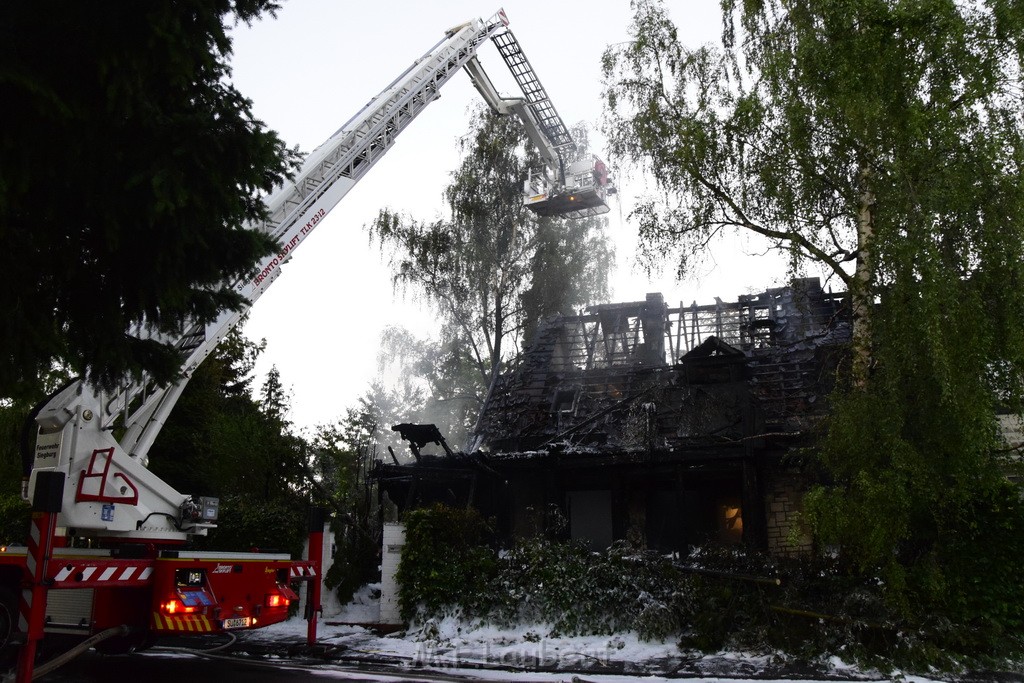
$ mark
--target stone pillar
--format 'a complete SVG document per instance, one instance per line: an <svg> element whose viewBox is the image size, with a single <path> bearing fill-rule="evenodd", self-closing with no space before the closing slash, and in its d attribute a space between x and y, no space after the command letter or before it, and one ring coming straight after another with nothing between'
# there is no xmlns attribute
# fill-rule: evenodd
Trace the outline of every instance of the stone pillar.
<svg viewBox="0 0 1024 683"><path fill-rule="evenodd" d="M383 526L381 572L380 623L385 624L398 624L403 623L399 601L399 588L397 580L397 573L405 540L405 525L398 523L385 523Z"/></svg>

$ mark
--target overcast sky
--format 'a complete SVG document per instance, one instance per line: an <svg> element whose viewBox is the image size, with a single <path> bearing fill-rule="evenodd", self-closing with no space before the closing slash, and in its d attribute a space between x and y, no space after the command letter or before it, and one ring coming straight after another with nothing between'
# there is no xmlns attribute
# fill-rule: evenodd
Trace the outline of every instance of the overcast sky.
<svg viewBox="0 0 1024 683"><path fill-rule="evenodd" d="M256 115L291 144L307 153L321 143L443 36L445 29L475 17L488 18L504 6L511 28L567 126L584 120L597 129L602 111L600 57L606 46L627 40L631 15L628 0L577 3L548 0L506 0L504 5L456 0L377 2L334 0L287 0L277 17L234 30L233 81L240 91L253 101ZM269 343L258 370L261 375L274 364L293 393L292 421L301 429L335 420L363 394L376 373L376 353L382 328L399 323L424 337L432 334L432 316L422 305L393 292L387 265L378 249L370 245L364 226L385 206L428 220L442 212L442 191L458 162L455 143L468 127L467 109L480 100L466 75L458 74L447 84L441 94L399 138L397 144L338 205L302 244L280 277L254 307L244 334ZM609 215L609 228L619 251L612 300L640 300L650 291L663 291L668 302L734 300L738 294L776 284L784 274L750 254L754 248L732 246L716 250L712 263L697 279L675 284L669 277L650 280L632 267L636 230L628 220L632 197L644 189L643 178L623 179L619 173L621 192ZM694 46L719 40L721 22L716 0L666 0L685 43ZM511 93L514 84L494 47L488 42L478 53L483 64L502 92Z"/></svg>

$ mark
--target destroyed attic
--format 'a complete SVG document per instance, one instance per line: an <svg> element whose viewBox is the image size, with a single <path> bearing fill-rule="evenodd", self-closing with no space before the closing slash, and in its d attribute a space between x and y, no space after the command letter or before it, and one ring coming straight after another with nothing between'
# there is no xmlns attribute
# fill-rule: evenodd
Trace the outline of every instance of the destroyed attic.
<svg viewBox="0 0 1024 683"><path fill-rule="evenodd" d="M847 296L824 291L815 277L727 302L671 307L660 294L649 294L645 301L596 305L579 315L559 316L543 323L516 370L496 379L478 421L476 442L465 452L452 450L433 425L398 425L415 457L408 462L379 462L374 473L381 490L402 512L435 503L474 507L496 522L498 534L506 539L553 532L552 525L561 524L561 533L598 550L618 541L660 552L679 552L699 543L743 543L781 556L805 552L811 543L798 526L800 497L812 480L798 456L825 413L825 401L851 335Z"/></svg>

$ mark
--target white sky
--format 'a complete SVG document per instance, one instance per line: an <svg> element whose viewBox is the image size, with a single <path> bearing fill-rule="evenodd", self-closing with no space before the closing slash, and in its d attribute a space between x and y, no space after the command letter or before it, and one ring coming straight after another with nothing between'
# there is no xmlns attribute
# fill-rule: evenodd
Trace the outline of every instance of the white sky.
<svg viewBox="0 0 1024 683"><path fill-rule="evenodd" d="M442 191L458 162L454 141L468 129L467 110L480 99L467 77L458 73L387 154L306 239L278 280L256 304L244 332L251 339L267 338L268 348L259 366L257 383L273 364L293 391L292 421L302 429L337 419L363 393L377 373L376 360L380 332L387 324L402 324L422 336L432 335L432 316L423 306L393 293L388 268L378 249L370 245L364 228L384 205L429 220L442 212ZM503 5L459 0L348 2L341 0L289 0L275 19L267 17L250 28L241 25L234 33L233 82L254 103L254 113L287 142L309 153L442 37L445 29L475 17L489 18ZM511 28L567 126L585 120L596 130L602 112L600 58L606 46L627 40L631 15L628 0L598 0L582 3L547 0L504 0ZM617 246L618 266L613 281L613 301L641 300L647 292L662 291L669 302L732 300L739 294L778 284L784 275L782 266L751 254L755 248L721 245L700 280L675 283L669 277L652 281L632 267L636 228L627 221L634 194L643 190L643 179L617 173L621 192L609 215L609 228ZM666 0L684 43L693 46L719 40L720 20L717 0ZM494 47L488 42L478 53L485 68L502 91L511 94L514 84ZM595 138L594 148L602 154L604 145Z"/></svg>

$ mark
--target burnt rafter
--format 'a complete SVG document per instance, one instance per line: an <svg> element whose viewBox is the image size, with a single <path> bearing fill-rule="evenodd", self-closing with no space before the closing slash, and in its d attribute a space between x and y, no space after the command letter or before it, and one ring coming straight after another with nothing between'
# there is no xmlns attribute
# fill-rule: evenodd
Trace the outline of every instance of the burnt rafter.
<svg viewBox="0 0 1024 683"><path fill-rule="evenodd" d="M420 449L431 443L441 446L449 457L454 455L440 431L434 424L418 424L405 423L392 426L392 431L398 431L402 439L408 441L410 449L418 463L421 456Z"/></svg>
<svg viewBox="0 0 1024 683"><path fill-rule="evenodd" d="M798 535L799 500L808 477L792 454L801 453L825 412L826 395L851 338L846 296L824 292L815 278L709 305L668 306L659 293L640 301L592 306L579 315L553 317L541 325L515 370L494 379L477 423L472 452L419 458L419 447L443 441L433 425L396 425L418 458L416 464L378 463L374 475L402 511L435 503L477 506L504 539L543 532L557 537L564 534L597 550L617 540L654 550L680 552L695 544L742 542L783 554L809 549L809 543L790 544Z"/></svg>
<svg viewBox="0 0 1024 683"><path fill-rule="evenodd" d="M819 398L830 389L835 370L850 335L847 296L823 291L818 280L812 277L726 302L717 298L713 304L669 307L660 294L649 294L644 301L596 305L579 315L557 317L544 323L517 370L498 379L478 423L478 442L494 456L543 450L554 446L592 452L646 450L680 453L741 446L757 439L756 434L803 436L825 409Z"/></svg>
<svg viewBox="0 0 1024 683"><path fill-rule="evenodd" d="M563 440L616 410L621 410L638 399L650 394L651 390L649 389L644 391L621 399L609 407L586 419L572 427L550 438L540 446L543 447Z"/></svg>

